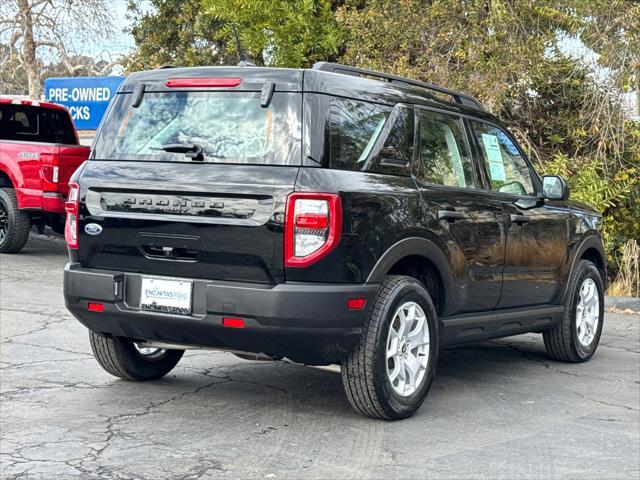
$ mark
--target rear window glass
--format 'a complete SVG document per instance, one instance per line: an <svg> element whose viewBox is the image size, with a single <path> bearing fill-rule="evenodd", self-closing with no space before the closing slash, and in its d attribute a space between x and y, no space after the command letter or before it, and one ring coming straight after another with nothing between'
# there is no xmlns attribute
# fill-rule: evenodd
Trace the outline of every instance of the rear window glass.
<svg viewBox="0 0 640 480"><path fill-rule="evenodd" d="M270 105L264 109L260 103L260 92L146 92L139 106L135 108L131 106L133 94L118 94L95 143L93 158L154 161L192 161L184 152L166 151L168 145L197 146L202 149L204 162L288 165L299 165L301 160L301 124L300 119L301 95L296 93L275 93Z"/></svg>
<svg viewBox="0 0 640 480"><path fill-rule="evenodd" d="M331 100L330 111L330 168L346 170L360 170L365 166L366 161L390 114L391 108L386 106L365 102L347 99L335 99Z"/></svg>
<svg viewBox="0 0 640 480"><path fill-rule="evenodd" d="M73 127L69 115L66 111L48 108L36 107L28 105L0 104L0 139L5 140L67 144L76 144L76 139Z"/></svg>

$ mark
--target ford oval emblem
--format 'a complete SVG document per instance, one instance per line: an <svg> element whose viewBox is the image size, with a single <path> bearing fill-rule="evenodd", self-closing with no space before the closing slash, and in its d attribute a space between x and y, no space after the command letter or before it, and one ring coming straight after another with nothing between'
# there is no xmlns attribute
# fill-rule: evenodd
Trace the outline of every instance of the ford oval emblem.
<svg viewBox="0 0 640 480"><path fill-rule="evenodd" d="M101 233L102 232L102 228L99 224L93 223L88 223L90 224L86 224L84 229L87 234L92 235L97 235Z"/></svg>

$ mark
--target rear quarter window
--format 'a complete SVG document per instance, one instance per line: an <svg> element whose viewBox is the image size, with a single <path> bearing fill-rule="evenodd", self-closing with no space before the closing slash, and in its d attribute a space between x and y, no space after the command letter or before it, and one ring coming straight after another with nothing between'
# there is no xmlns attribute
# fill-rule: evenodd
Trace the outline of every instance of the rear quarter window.
<svg viewBox="0 0 640 480"><path fill-rule="evenodd" d="M330 154L330 167L334 169L349 170L362 170L376 141L380 135L392 109L386 106L351 99L333 98L330 104L330 125L329 132Z"/></svg>

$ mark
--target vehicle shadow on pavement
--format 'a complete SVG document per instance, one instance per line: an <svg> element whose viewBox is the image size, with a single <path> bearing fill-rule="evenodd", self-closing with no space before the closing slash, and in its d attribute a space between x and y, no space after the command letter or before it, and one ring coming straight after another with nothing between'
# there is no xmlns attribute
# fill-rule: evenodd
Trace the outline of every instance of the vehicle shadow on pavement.
<svg viewBox="0 0 640 480"><path fill-rule="evenodd" d="M64 236L60 234L55 233L48 228L46 229L44 234L40 234L36 233L36 229L32 228L29 239L25 246L16 256L23 257L39 256L41 259L43 254L46 255L46 261L59 261L61 258L64 262L68 256L68 252L65 241Z"/></svg>
<svg viewBox="0 0 640 480"><path fill-rule="evenodd" d="M109 382L110 387L100 391L101 403L118 402L125 396L131 401L133 396L145 399L162 398L159 402L152 402L150 408L161 410L170 403L172 412L196 408L202 420L220 421L220 415L243 416L249 411L258 416L260 411L299 416L316 415L363 419L349 407L342 388L342 381L339 373L283 362L257 362L241 360L229 354L213 352L187 353L177 368L163 379L155 382L136 383L121 381ZM469 388L484 388L487 394L492 394L490 385L498 376L503 385L508 378L518 387L517 379L536 377L542 373L541 365L545 369L554 368L545 351L541 341L530 335L520 339L498 340L445 349L441 352L437 376L425 404L431 406L418 412L420 416L429 415L430 409L448 405ZM552 379L549 387L554 388Z"/></svg>

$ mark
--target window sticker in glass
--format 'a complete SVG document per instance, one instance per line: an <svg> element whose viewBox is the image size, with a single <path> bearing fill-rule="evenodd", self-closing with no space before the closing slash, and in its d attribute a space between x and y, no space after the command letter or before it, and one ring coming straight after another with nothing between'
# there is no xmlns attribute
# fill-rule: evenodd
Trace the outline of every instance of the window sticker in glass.
<svg viewBox="0 0 640 480"><path fill-rule="evenodd" d="M524 157L520 153L516 145L506 132L495 126L478 122L472 122L475 135L481 147L481 152L484 159L486 170L489 176L492 190L517 195L532 195L534 191L532 180L532 172Z"/></svg>
<svg viewBox="0 0 640 480"><path fill-rule="evenodd" d="M497 136L483 133L482 136L482 143L489 167L491 177L493 180L504 181L506 180L504 165Z"/></svg>

